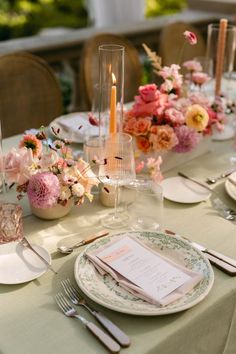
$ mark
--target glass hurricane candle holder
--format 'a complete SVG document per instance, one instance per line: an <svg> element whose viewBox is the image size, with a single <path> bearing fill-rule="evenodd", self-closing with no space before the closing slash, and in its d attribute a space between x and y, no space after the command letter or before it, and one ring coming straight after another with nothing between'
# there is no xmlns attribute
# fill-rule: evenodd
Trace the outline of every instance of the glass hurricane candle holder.
<svg viewBox="0 0 236 354"><path fill-rule="evenodd" d="M109 44L105 44L100 46L99 47L99 87L100 91L99 100L100 108L99 106L100 135L114 134L122 130L123 107L124 85L124 47L119 45Z"/></svg>
<svg viewBox="0 0 236 354"><path fill-rule="evenodd" d="M232 72L233 68L235 52L236 44L236 27L232 25L227 24L226 19L223 27L221 24L208 24L207 47L207 57L212 59L213 65L213 76L216 80L215 92L218 96L221 92L221 77L226 75L230 80L230 73Z"/></svg>

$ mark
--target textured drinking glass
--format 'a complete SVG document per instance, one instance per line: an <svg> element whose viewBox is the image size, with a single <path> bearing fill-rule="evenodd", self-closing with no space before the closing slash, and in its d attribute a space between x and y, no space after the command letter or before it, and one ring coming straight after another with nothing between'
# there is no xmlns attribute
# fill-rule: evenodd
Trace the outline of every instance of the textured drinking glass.
<svg viewBox="0 0 236 354"><path fill-rule="evenodd" d="M23 239L23 229L22 212L22 208L18 204L10 203L0 203L0 243L5 243Z"/></svg>
<svg viewBox="0 0 236 354"><path fill-rule="evenodd" d="M100 161L103 161L104 153L104 138L99 136L87 136L85 139L83 147L83 157L85 161L89 163L92 170L95 174L97 177L99 172L99 167Z"/></svg>
<svg viewBox="0 0 236 354"><path fill-rule="evenodd" d="M100 128L101 128L100 135L104 135L113 134L122 130L123 107L124 85L124 47L119 45L109 44L99 46L99 87L100 91L99 100L100 108L99 106Z"/></svg>
<svg viewBox="0 0 236 354"><path fill-rule="evenodd" d="M141 177L141 178L134 180L129 186L129 198L130 202L127 207L130 218L130 227L134 230L156 230L160 231L163 226L163 192L162 187L158 184L149 179L146 179Z"/></svg>
<svg viewBox="0 0 236 354"><path fill-rule="evenodd" d="M102 221L103 226L111 228L118 228L126 226L128 223L128 215L125 213L119 213L117 208L119 200L119 187L129 184L136 177L135 170L135 164L133 146L132 142L132 138L130 135L123 133L118 133L116 134L110 135L105 139L104 150L104 163L100 165L99 172L99 176L100 180L104 183L105 187L105 191L107 191L107 198L113 198L114 202L114 212L105 217ZM111 188L112 193L110 194L109 188Z"/></svg>

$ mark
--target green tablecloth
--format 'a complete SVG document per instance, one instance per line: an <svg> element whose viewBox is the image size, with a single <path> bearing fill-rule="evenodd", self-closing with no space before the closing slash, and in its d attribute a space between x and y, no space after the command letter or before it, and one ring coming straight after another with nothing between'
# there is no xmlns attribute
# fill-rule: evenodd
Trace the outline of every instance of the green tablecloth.
<svg viewBox="0 0 236 354"><path fill-rule="evenodd" d="M43 221L31 215L24 219L24 226L25 234L31 242L45 247L52 254L53 266L58 272L58 276L49 271L35 281L19 285L0 285L0 354L47 354L51 353L64 354L80 354L107 353L106 349L75 319L66 318L58 309L54 301L53 297L60 288L59 280L68 277L74 282L73 269L75 260L81 249L71 255L63 257L56 252L57 245L75 240L74 234L78 233L76 240L81 239L90 233L101 228L99 219L106 210L96 201L90 205L86 203L79 208L75 208L68 216L58 221ZM165 316L147 317L141 317L123 314L103 308L104 312L131 337L132 345L122 351L128 354L232 354L236 352L236 279L214 268L215 280L212 290L203 301L189 310L179 313ZM211 206L210 200L197 204L179 204L165 200L164 205L164 227L221 252L236 259L236 225L220 217ZM229 167L229 157L236 153L233 149L233 140L213 143L213 150L208 153L166 173L164 177L176 175L178 170L204 181L205 177L217 174ZM214 188L221 194L223 200L236 209L236 202L227 195L224 189L224 182L220 181ZM4 140L5 150L17 141L18 137ZM90 319L94 319L82 308L80 312ZM93 304L97 309L101 309L100 305Z"/></svg>

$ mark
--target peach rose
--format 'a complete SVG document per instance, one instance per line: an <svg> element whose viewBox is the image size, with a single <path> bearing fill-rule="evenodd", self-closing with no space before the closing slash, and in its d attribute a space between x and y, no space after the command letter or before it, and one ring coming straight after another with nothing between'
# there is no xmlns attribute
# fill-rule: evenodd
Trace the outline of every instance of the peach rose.
<svg viewBox="0 0 236 354"><path fill-rule="evenodd" d="M193 104L195 105L190 106L187 111L186 114L185 119L187 126L196 130L197 131L203 131L207 126L209 120L209 116L206 110L201 106L197 104Z"/></svg>
<svg viewBox="0 0 236 354"><path fill-rule="evenodd" d="M149 117L145 117L147 118L141 118L137 119L136 123L134 127L134 135L146 135L148 132L151 126L151 118Z"/></svg>
<svg viewBox="0 0 236 354"><path fill-rule="evenodd" d="M170 150L178 143L178 139L172 127L171 127L167 125L163 125L159 126L156 126L156 134L151 133L149 140L154 150Z"/></svg>
<svg viewBox="0 0 236 354"><path fill-rule="evenodd" d="M123 128L124 132L129 133L133 133L135 130L135 128L137 120L135 117L131 117L127 119L126 119L124 123L124 127Z"/></svg>

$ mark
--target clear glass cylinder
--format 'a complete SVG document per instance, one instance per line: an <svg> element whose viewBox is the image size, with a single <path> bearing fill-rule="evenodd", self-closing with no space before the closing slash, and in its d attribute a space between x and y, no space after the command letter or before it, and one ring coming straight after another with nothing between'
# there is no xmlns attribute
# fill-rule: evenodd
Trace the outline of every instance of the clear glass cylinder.
<svg viewBox="0 0 236 354"><path fill-rule="evenodd" d="M100 91L99 100L99 105L100 135L105 136L122 131L123 108L124 92L124 47L119 45L109 44L99 46L99 87Z"/></svg>
<svg viewBox="0 0 236 354"><path fill-rule="evenodd" d="M236 27L232 25L227 25L226 31L225 46L225 51L223 68L223 72L226 73L230 72L233 68L235 51L236 45ZM208 26L207 45L207 57L213 60L213 75L215 75L216 66L217 50L219 32L220 28L219 24L209 24Z"/></svg>

